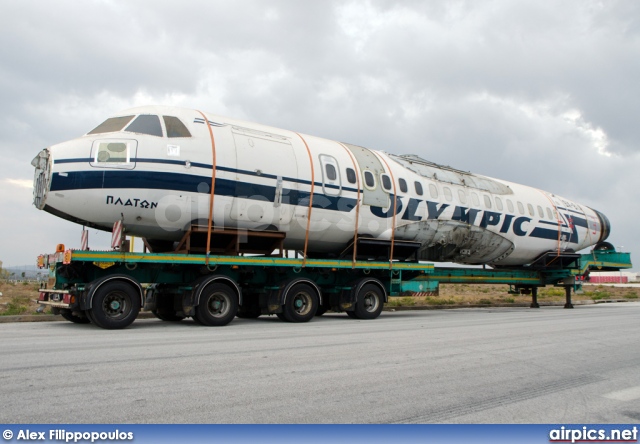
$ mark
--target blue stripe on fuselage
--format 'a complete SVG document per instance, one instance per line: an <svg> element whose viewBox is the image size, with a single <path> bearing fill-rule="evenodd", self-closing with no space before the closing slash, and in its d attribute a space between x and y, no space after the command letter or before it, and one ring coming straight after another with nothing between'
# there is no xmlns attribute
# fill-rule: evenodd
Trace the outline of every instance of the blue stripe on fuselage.
<svg viewBox="0 0 640 444"><path fill-rule="evenodd" d="M211 178L192 174L123 170L102 170L98 171L89 171L69 172L65 177L55 172L52 177L51 191L61 191L87 189L154 189L208 194ZM267 200L273 202L275 199L276 187L247 182L216 178L215 187L215 194L219 195L263 201ZM345 197L323 195L315 192L312 207L345 212L351 211L356 205L356 199ZM308 206L311 192L282 188L282 204Z"/></svg>

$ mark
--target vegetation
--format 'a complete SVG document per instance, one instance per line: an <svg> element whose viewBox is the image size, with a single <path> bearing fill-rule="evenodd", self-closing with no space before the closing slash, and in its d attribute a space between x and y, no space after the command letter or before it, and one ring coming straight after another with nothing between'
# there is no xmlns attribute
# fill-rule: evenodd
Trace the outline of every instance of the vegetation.
<svg viewBox="0 0 640 444"><path fill-rule="evenodd" d="M532 295L510 294L508 285L475 284L450 284L440 286L439 294L425 297L413 296L393 297L389 298L388 307L412 306L483 305L523 304L530 305ZM640 288L618 287L584 285L584 293L571 295L574 302L585 301L597 301L609 299L620 299L635 300L639 298ZM565 288L548 286L538 289L538 300L545 303L565 303Z"/></svg>

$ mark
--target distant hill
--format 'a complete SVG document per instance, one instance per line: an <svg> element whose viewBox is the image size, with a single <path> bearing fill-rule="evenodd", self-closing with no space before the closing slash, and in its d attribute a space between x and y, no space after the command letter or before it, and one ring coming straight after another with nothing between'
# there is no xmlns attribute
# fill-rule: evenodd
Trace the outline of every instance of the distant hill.
<svg viewBox="0 0 640 444"><path fill-rule="evenodd" d="M39 269L36 265L24 265L22 266L3 267L3 270L6 270L9 274L11 276L10 279L37 279L39 272L42 277L46 272L46 270ZM22 274L22 273L24 273L24 278Z"/></svg>

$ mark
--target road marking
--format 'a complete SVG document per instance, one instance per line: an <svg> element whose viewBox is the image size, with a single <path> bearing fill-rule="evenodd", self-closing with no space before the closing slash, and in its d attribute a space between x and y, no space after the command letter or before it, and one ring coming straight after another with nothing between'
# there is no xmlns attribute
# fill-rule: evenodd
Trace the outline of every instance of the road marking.
<svg viewBox="0 0 640 444"><path fill-rule="evenodd" d="M635 386L637 387L633 387L626 389L622 390L613 392L603 395L603 397L620 401L629 401L634 400L640 398L640 386Z"/></svg>

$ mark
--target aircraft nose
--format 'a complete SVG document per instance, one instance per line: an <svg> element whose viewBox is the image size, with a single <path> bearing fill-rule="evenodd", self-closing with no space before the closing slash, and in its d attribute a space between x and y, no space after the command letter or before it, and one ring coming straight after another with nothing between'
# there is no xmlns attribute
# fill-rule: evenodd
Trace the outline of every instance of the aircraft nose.
<svg viewBox="0 0 640 444"><path fill-rule="evenodd" d="M52 164L49 150L45 148L32 160L31 164L35 167L33 201L34 205L39 209L44 209L47 195L49 191L51 182L51 170Z"/></svg>

